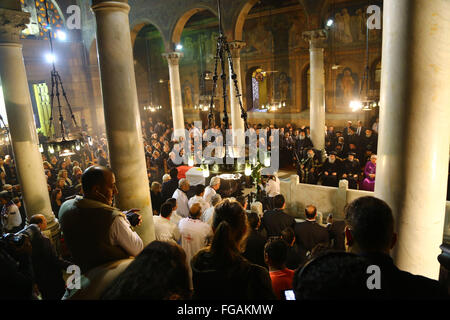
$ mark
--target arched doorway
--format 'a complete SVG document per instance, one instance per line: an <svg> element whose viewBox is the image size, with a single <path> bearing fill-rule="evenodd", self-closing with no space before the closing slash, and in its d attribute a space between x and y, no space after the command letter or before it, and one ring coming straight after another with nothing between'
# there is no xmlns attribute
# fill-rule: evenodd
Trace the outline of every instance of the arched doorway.
<svg viewBox="0 0 450 320"><path fill-rule="evenodd" d="M147 121L150 116L154 122L158 118L167 121L171 114L171 110L169 81L169 73L167 63L162 55L165 51L164 41L158 29L152 24L140 24L141 29L135 32L135 37L133 46L135 73L139 105L142 119Z"/></svg>

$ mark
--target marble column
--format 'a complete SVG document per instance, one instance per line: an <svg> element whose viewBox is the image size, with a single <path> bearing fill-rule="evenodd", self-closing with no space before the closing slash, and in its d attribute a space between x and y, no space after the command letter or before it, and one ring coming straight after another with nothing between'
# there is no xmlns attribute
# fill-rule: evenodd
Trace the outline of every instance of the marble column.
<svg viewBox="0 0 450 320"><path fill-rule="evenodd" d="M314 145L315 149L324 150L325 140L325 133L324 129L325 125L325 80L324 57L324 41L327 37L326 31L320 28L319 30L307 31L303 33L304 40L309 42L310 48L310 125L311 139Z"/></svg>
<svg viewBox="0 0 450 320"><path fill-rule="evenodd" d="M145 244L155 240L152 210L144 150L140 116L138 104L128 13L130 8L126 1L93 1L92 8L95 14L97 23L97 41L103 98L106 131L109 145L111 167L115 174L118 191L118 207L124 209L138 208L143 219L142 225L136 229Z"/></svg>
<svg viewBox="0 0 450 320"><path fill-rule="evenodd" d="M179 59L183 57L183 53L179 52L164 53L163 56L167 59L169 68L170 88L172 111L174 133L174 137L185 136L184 131L185 130L182 97L180 80L179 67Z"/></svg>
<svg viewBox="0 0 450 320"><path fill-rule="evenodd" d="M236 95L236 90L230 65L229 75L230 85L230 102L231 118L232 130L233 146L237 156L245 156L245 126L244 121L241 116L241 108L239 103L239 99ZM243 104L243 97L241 76L240 55L240 50L246 46L245 42L241 41L234 41L229 43L229 46L232 57L233 68L236 78L238 85L238 90L241 95L240 99ZM242 151L242 146L244 148Z"/></svg>
<svg viewBox="0 0 450 320"><path fill-rule="evenodd" d="M399 269L437 279L439 272L439 264L437 258L440 252L439 247L443 240L443 235L449 155L450 91L450 38L447 33L450 28L450 20L446 14L450 9L450 2L446 0L384 0L381 91L379 141L375 192L376 196L386 201L393 209L398 240L392 256Z"/></svg>
<svg viewBox="0 0 450 320"><path fill-rule="evenodd" d="M28 218L36 214L43 214L47 221L52 237L57 238L59 233L59 225L52 211L41 154L38 148L38 140L28 83L22 51L22 45L19 38L21 31L29 21L30 14L21 11L19 2L18 10L3 9L0 3L0 75L12 145L19 181Z"/></svg>

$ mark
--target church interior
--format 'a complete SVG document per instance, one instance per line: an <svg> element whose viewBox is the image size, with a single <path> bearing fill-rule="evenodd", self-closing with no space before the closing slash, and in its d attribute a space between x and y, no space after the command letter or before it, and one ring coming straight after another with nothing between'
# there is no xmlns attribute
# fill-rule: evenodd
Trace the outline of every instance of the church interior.
<svg viewBox="0 0 450 320"><path fill-rule="evenodd" d="M4 0L0 1L0 264L2 268L0 282L8 289L0 294L0 300L118 300L122 299L181 300L298 300L366 297L370 299L449 299L450 287L450 75L449 1L445 0ZM240 273L249 270L251 278Z"/></svg>

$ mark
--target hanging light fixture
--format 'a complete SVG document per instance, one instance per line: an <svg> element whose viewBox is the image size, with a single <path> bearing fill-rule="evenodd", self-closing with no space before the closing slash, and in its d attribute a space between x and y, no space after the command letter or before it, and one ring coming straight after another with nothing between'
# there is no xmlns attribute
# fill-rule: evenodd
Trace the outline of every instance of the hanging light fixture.
<svg viewBox="0 0 450 320"><path fill-rule="evenodd" d="M49 7L47 0L44 0L46 22L47 24L46 28L49 35L50 52L47 56L47 61L52 64L51 79L51 85L52 85L50 98L51 100L51 108L49 122L49 128L48 132L53 133L53 135L46 144L48 145L47 149L52 155L56 151L61 152L59 156L69 156L75 154L75 145L83 140L81 129L77 123L63 85L62 80L55 66L56 61L53 44L52 30L48 11ZM67 132L67 130L62 111L62 102L60 96L63 96L70 113L71 119L75 125L76 136L73 135ZM59 120L61 131L61 137L57 138L55 133L53 119L53 111L55 104L55 97L59 115L58 121ZM61 37L62 31L59 31L59 37Z"/></svg>

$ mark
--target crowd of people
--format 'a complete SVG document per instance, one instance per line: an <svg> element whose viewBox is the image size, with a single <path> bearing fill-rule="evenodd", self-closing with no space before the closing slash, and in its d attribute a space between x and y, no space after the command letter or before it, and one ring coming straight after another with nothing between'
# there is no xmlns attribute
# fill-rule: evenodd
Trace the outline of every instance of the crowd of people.
<svg viewBox="0 0 450 320"><path fill-rule="evenodd" d="M369 128L364 127L362 121L358 121L355 127L351 121L347 121L347 126L341 131L335 131L333 126L325 128L325 153L315 149L310 137L310 128L304 126L297 128L289 124L280 128L280 154L281 167L288 166L293 159L301 183L314 184L320 184L326 186L338 187L339 180L347 180L349 188L370 191L374 191L376 171L376 160L378 133L378 120Z"/></svg>
<svg viewBox="0 0 450 320"><path fill-rule="evenodd" d="M13 245L0 245L1 283L12 290L2 290L1 299L73 299L84 297L99 299L199 299L203 300L244 299L286 299L293 296L297 299L388 298L448 298L446 290L436 281L398 270L389 255L396 242L393 213L386 203L373 197L361 197L346 207L346 221L334 221L331 215L324 221L318 218L318 209L312 204L305 208L303 221L295 219L284 211L286 203L277 186L277 178L270 179L265 188L271 206L256 201L250 204L247 197L224 197L219 192L221 181L219 177L212 177L207 185L191 186L188 179L179 177L180 173L172 157L171 127L166 122L143 121L144 146L151 192L155 240L145 247L136 230L142 224L142 218L136 210L122 211L114 207L114 198L118 192L114 174L108 166L108 151L105 137L96 138L75 156L59 159L55 156L43 158L53 210L60 223L65 250L62 257L40 231L46 229L45 216L37 215L26 221L26 214L12 208L11 197L4 192L16 192L20 201L20 188L4 185L0 197L2 203L3 233L15 233L26 225L37 226L30 237L31 243L16 244L11 238L5 237L0 242ZM290 152L297 161L299 174L304 182L335 186L337 179L348 179L351 187L360 188L374 180L376 157L376 137L371 130L349 124L342 134L328 127L326 146L329 156L323 163L309 141L309 128L280 127L280 152ZM90 278L78 289L64 288L64 270L72 264L79 266L84 277ZM381 290L367 288L367 267L376 263L383 273ZM367 161L368 182L360 179L362 167L358 164L352 171L346 171L346 161L358 163L358 157ZM0 174L8 167L10 186L18 185L10 158L0 161ZM21 225L8 224L12 215L22 216ZM256 131L264 128L259 125L254 125ZM370 148L365 141L373 140ZM313 172L316 180L310 180ZM348 159L342 158L347 151Z"/></svg>

